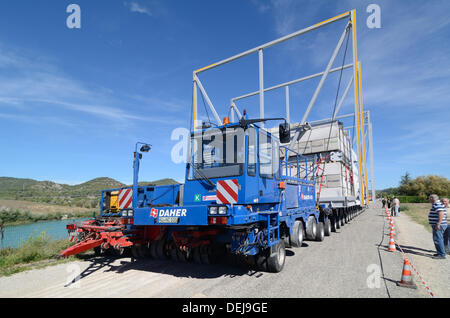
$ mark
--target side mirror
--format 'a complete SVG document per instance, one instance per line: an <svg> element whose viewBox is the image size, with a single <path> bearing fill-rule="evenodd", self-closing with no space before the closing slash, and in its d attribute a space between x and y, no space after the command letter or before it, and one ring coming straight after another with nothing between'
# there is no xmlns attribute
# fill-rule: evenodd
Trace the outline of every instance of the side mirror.
<svg viewBox="0 0 450 318"><path fill-rule="evenodd" d="M279 125L279 138L281 143L286 144L284 143L289 143L291 138L290 133L290 127L289 123L286 122Z"/></svg>
<svg viewBox="0 0 450 318"><path fill-rule="evenodd" d="M152 148L147 144L143 145L140 149L140 152L150 152L148 151Z"/></svg>

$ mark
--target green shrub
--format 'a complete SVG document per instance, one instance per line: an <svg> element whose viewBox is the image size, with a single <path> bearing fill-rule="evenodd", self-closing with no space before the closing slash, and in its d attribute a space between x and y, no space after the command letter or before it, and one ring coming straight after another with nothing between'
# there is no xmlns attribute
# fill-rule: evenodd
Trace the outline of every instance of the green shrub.
<svg viewBox="0 0 450 318"><path fill-rule="evenodd" d="M397 196L400 202L400 204L405 203L428 203L428 200L426 196Z"/></svg>

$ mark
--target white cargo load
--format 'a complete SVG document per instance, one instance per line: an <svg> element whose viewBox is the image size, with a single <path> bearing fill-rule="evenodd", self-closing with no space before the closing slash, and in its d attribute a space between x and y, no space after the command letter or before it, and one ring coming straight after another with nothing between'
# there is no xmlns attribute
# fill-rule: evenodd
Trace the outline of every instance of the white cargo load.
<svg viewBox="0 0 450 318"><path fill-rule="evenodd" d="M325 159L318 166L316 163L316 175L315 179L316 187L316 195L319 199L319 203L329 203L333 206L351 206L360 204L360 194L358 162L355 152L352 150L350 138L344 130L342 123L335 121L336 122L313 126L307 130L294 145L293 150L304 156L320 155ZM291 127L291 138L293 137L299 124L293 124ZM278 128L268 129L273 135L278 136ZM301 169L300 174L301 179L305 177ZM284 151L282 151L280 156L284 157ZM313 163L309 162L308 167ZM290 146L286 144L283 146Z"/></svg>

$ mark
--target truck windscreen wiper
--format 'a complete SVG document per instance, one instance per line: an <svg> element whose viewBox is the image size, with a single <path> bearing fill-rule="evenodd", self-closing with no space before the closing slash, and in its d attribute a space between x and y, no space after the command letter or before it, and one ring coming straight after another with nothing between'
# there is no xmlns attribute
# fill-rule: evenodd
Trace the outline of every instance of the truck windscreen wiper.
<svg viewBox="0 0 450 318"><path fill-rule="evenodd" d="M200 176L202 180L206 181L210 186L215 187L215 184L207 177L202 173L204 172L201 172L199 168L196 168L193 164L194 172L194 173L197 172L199 176Z"/></svg>

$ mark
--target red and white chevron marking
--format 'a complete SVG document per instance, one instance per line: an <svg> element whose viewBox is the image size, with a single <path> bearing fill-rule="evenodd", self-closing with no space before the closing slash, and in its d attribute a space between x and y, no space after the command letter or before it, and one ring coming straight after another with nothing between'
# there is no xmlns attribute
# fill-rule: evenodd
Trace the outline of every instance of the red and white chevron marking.
<svg viewBox="0 0 450 318"><path fill-rule="evenodd" d="M238 193L239 187L238 180L236 179L231 179L229 180L221 180L217 182L216 195L216 202L219 204L232 204L237 203L238 199Z"/></svg>
<svg viewBox="0 0 450 318"><path fill-rule="evenodd" d="M131 208L132 202L132 189L121 189L119 192L119 209L124 209Z"/></svg>

